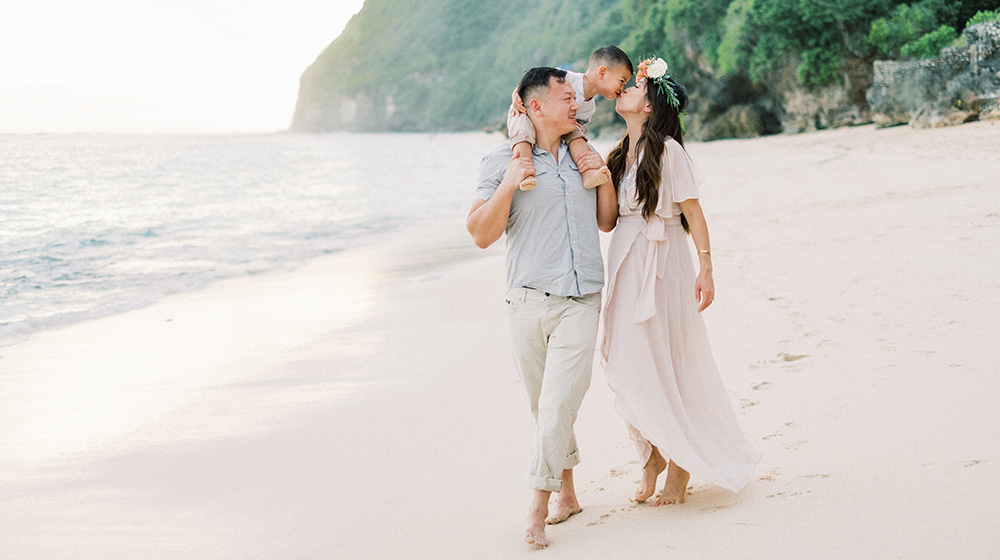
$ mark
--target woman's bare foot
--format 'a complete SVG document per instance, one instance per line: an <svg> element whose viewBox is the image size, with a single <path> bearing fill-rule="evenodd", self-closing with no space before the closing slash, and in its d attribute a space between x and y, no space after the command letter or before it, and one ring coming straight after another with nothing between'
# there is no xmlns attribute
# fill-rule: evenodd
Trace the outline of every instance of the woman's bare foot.
<svg viewBox="0 0 1000 560"><path fill-rule="evenodd" d="M587 189L591 189L603 184L612 179L611 172L607 166L603 166L599 169L595 170L589 170L582 173L584 187Z"/></svg>
<svg viewBox="0 0 1000 560"><path fill-rule="evenodd" d="M643 469L642 478L633 500L637 503L643 503L655 493L657 478L667 467L667 462L655 447Z"/></svg>
<svg viewBox="0 0 1000 560"><path fill-rule="evenodd" d="M671 461L668 468L667 477L662 492L660 496L653 505L658 506L684 503L688 484L690 479L690 474L685 470L681 468Z"/></svg>

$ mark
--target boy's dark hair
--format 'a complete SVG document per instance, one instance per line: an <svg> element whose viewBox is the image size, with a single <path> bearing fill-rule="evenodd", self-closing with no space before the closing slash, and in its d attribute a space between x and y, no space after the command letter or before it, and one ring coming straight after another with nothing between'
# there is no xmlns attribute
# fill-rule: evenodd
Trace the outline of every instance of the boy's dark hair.
<svg viewBox="0 0 1000 560"><path fill-rule="evenodd" d="M632 63L627 54L618 47L613 45L596 49L591 56L590 63L599 63L610 68L617 66L621 66L628 69L630 73L634 73L634 68Z"/></svg>
<svg viewBox="0 0 1000 560"><path fill-rule="evenodd" d="M551 78L556 78L557 82L564 83L566 78L566 71L564 70L551 67L536 67L530 69L525 73L520 82L518 88L518 93L524 105L527 105L532 97L542 90L549 87Z"/></svg>

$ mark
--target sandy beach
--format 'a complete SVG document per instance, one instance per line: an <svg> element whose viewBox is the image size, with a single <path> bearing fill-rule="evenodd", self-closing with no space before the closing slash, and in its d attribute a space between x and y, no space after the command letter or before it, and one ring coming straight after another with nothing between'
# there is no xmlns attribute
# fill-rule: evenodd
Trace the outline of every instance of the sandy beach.
<svg viewBox="0 0 1000 560"><path fill-rule="evenodd" d="M150 307L37 334L28 342L0 349L0 559L23 559L614 558L994 558L1000 555L1000 445L1000 384L995 355L1000 322L1000 121L929 130L864 127L687 146L705 179L702 199L712 236L717 299L705 315L717 360L743 427L765 451L754 482L737 494L693 480L686 504L659 508L629 503L642 467L615 411L595 352L595 374L576 426L583 461L575 472L583 512L548 530L551 547L533 551L521 538L529 494L523 483L533 423L509 354L503 317L504 242L482 251L472 246L461 215L311 262L297 270L223 281L196 292L171 296Z"/></svg>

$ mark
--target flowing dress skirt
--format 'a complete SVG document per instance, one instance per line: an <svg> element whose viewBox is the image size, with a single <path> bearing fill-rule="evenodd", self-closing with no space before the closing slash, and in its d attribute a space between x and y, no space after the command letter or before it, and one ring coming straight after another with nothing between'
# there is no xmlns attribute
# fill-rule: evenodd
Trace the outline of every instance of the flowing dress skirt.
<svg viewBox="0 0 1000 560"><path fill-rule="evenodd" d="M678 216L665 218L655 215L647 222L639 214L621 217L613 236L609 252L608 287L606 291L605 330L601 348L607 380L615 396L615 407L627 422L645 465L655 444L663 456L700 479L736 492L748 483L762 454L748 439L741 429L714 360L703 319L698 312L694 286L696 272L688 240Z"/></svg>

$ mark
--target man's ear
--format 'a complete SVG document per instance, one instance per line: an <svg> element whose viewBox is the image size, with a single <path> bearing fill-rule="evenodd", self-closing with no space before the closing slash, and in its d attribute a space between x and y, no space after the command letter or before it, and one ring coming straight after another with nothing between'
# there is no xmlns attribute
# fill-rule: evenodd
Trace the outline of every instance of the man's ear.
<svg viewBox="0 0 1000 560"><path fill-rule="evenodd" d="M541 105L540 101L536 98L532 98L529 102L528 107L532 112L540 113L541 109Z"/></svg>
<svg viewBox="0 0 1000 560"><path fill-rule="evenodd" d="M603 80L605 76L609 69L607 66L601 66L599 67L598 72L598 77Z"/></svg>

